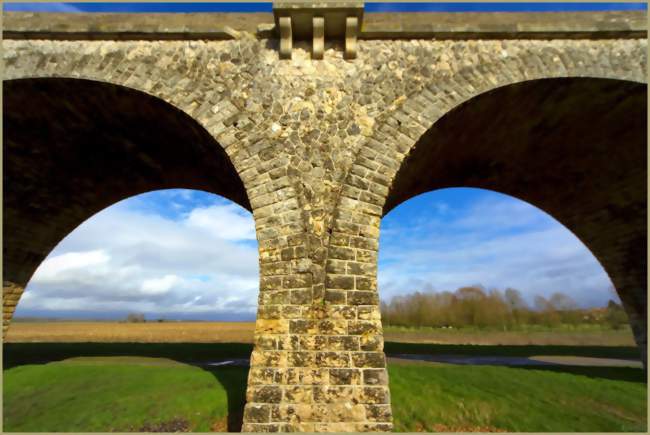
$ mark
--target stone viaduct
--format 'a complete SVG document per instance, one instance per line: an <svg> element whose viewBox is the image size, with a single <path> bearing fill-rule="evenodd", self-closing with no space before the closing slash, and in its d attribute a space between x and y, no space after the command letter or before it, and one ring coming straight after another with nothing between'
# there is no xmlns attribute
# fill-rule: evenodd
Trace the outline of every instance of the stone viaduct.
<svg viewBox="0 0 650 435"><path fill-rule="evenodd" d="M256 224L261 272L258 313L243 431L391 431L391 410L376 281L379 228L382 216L400 203L425 191L454 186L481 187L515 196L548 212L583 241L610 275L631 320L634 333L645 362L647 317L647 68L646 12L568 13L359 14L359 4L349 3L328 15L305 4L282 16L279 5L274 14L154 14L148 15L4 13L3 150L3 326L6 330L22 290L39 264L59 241L90 216L121 199L151 190L169 188L200 189L221 195L252 211Z"/></svg>

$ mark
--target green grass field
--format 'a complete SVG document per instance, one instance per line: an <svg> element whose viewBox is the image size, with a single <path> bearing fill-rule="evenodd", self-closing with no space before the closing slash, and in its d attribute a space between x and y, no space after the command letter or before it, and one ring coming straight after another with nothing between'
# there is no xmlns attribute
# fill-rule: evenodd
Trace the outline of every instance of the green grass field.
<svg viewBox="0 0 650 435"><path fill-rule="evenodd" d="M228 431L228 412L240 413L244 398L247 370L235 367L219 367L210 371L166 359L126 357L73 358L73 359L41 365L28 365L15 367L4 372L4 431L46 431L61 432L164 431L188 430L200 432L215 431Z"/></svg>
<svg viewBox="0 0 650 435"><path fill-rule="evenodd" d="M490 366L410 365L389 365L390 386L394 417L395 431L406 432L423 431L467 431L554 432L621 432L625 431L646 432L647 423L646 419L647 387L645 383L611 380L550 371Z"/></svg>
<svg viewBox="0 0 650 435"><path fill-rule="evenodd" d="M4 431L164 431L189 430L198 432L216 430L239 430L245 393L247 369L227 366L205 369L186 363L228 356L247 356L249 347L236 344L203 345L105 344L47 344L5 344L4 355L5 366L3 392ZM477 430L591 432L646 431L647 386L643 370L631 368L562 367L549 369L451 365L409 362L389 364L390 387L396 431L462 431ZM475 355L494 354L497 349L484 349L480 346L447 346L423 345L409 350ZM568 349L534 347L502 350L501 355L544 354L571 353ZM626 355L624 349L593 349L582 351L587 356L621 357ZM49 355L50 363L42 364L43 355Z"/></svg>

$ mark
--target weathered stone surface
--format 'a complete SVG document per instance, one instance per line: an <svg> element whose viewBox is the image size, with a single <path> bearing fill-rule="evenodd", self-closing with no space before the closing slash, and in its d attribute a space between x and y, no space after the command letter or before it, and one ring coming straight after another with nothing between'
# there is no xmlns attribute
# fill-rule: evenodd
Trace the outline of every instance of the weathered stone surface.
<svg viewBox="0 0 650 435"><path fill-rule="evenodd" d="M388 380L386 371L381 369L363 369L363 383L367 385L388 385Z"/></svg>
<svg viewBox="0 0 650 435"><path fill-rule="evenodd" d="M646 100L647 40L639 35L638 23L617 18L608 25L607 38L575 39L548 37L549 21L526 22L546 38L521 38L361 40L356 61L346 61L341 51L326 45L322 62L311 60L307 44L296 42L291 61L281 61L272 41L256 38L249 32L229 33L231 40L90 40L20 39L24 21L11 39L4 39L4 298L3 327L5 331L26 284L37 266L61 239L92 214L124 198L150 190L177 187L206 190L227 197L254 213L260 258L260 296L243 431L387 431L391 429L390 400L378 303L377 258L381 217L394 206L422 192L448 186L484 187L521 197L551 213L583 240L608 271L630 316L638 344L645 353L646 297ZM469 32L470 28L448 17L443 27L452 32ZM377 16L374 32L396 30ZM412 16L413 31L436 32ZM97 158L80 152L90 141L98 151ZM76 176L53 179L42 176L63 170ZM60 168L60 154L66 154L69 166ZM60 30L55 19L47 31ZM562 32L580 26L572 21Z"/></svg>
<svg viewBox="0 0 650 435"><path fill-rule="evenodd" d="M247 422L256 423L264 423L269 421L270 417L270 406L265 404L248 404L245 410L244 417Z"/></svg>
<svg viewBox="0 0 650 435"><path fill-rule="evenodd" d="M352 360L355 367L369 367L378 368L385 367L385 357L383 352L360 352L358 353L352 353Z"/></svg>
<svg viewBox="0 0 650 435"><path fill-rule="evenodd" d="M279 403L282 398L282 389L278 386L262 386L260 387L253 387L248 389L247 394L247 400L251 402L266 403Z"/></svg>
<svg viewBox="0 0 650 435"><path fill-rule="evenodd" d="M329 369L330 381L331 385L356 385L360 383L361 379L361 372L356 369Z"/></svg>

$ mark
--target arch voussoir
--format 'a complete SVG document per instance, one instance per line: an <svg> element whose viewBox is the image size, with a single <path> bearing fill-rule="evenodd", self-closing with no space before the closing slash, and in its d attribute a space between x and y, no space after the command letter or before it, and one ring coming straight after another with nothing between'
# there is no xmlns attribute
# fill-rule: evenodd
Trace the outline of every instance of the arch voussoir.
<svg viewBox="0 0 650 435"><path fill-rule="evenodd" d="M633 41L613 41L599 46L592 41L535 42L533 45L507 41L502 43L501 52L495 49L495 56L469 60L460 59L456 65L451 65L451 71L436 77L391 112L387 112L381 124L359 150L341 189L341 196L334 212L332 240L330 244L330 256L343 253L328 270L328 278L338 276L343 270L366 290L377 292L376 268L350 269L349 265L367 252L373 253L365 258L377 262L376 244L379 238L379 221L387 205L391 208L396 204L386 204L394 185L395 179L405 160L413 151L425 133L443 117L457 107L481 94L510 85L537 80L572 77L604 78L645 82L646 56L632 57L643 45ZM352 246L352 240L360 236L360 231L369 221L371 230L366 232L368 251L359 251L359 246ZM647 316L647 309L641 313L628 309L635 331L642 328L636 326L638 317ZM645 355L645 333L635 332L641 351ZM637 301L637 305L645 305L644 301Z"/></svg>

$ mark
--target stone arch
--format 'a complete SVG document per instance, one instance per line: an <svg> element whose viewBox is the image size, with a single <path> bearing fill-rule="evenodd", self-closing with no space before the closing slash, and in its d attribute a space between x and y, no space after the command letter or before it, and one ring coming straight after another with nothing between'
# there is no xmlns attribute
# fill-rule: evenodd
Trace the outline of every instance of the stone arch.
<svg viewBox="0 0 650 435"><path fill-rule="evenodd" d="M4 226L3 267L4 306L3 331L7 327L22 291L35 269L60 240L93 214L122 199L151 190L178 187L203 190L220 195L251 211L251 206L243 183L225 151L205 129L185 113L154 97L135 90L111 84L79 79L42 78L10 80L4 83L4 130L3 138Z"/></svg>
<svg viewBox="0 0 650 435"><path fill-rule="evenodd" d="M376 292L376 271L378 230L381 217L396 205L417 194L443 187L461 186L486 188L518 197L546 211L577 235L596 256L612 279L626 308L644 361L646 357L647 286L646 223L646 110L647 90L639 76L633 81L602 78L553 76L545 78L512 81L502 86L486 82L483 87L455 77L440 85L434 84L390 116L360 152L346 180L334 218L330 256L331 267L328 276L331 283L338 274L356 275L354 291ZM366 258L366 268L358 272L341 266L337 250L349 248L348 259ZM615 71L603 72L584 67L583 76L616 76ZM503 66L491 77L509 77ZM432 120L427 130L422 127L426 119ZM562 141L572 141L570 146L561 148ZM476 70L469 76L479 77ZM468 88L475 90L468 96Z"/></svg>
<svg viewBox="0 0 650 435"><path fill-rule="evenodd" d="M440 193L440 191L449 191L463 190L463 194L477 194L486 195L490 198L498 203L504 200L508 200L508 204L515 206L520 210L526 210L529 217L534 216L536 222L543 221L547 225L542 227L542 231L553 228L554 229L561 228L563 235L571 235L571 247L579 246L583 252L587 251L590 255L590 261L592 265L596 265L603 272L610 284L612 280L600 259L596 256L576 233L557 220L553 214L533 203L529 202L530 198L524 198L521 196L514 196L503 191L498 191L484 186L478 187L472 184L462 185L452 184L437 186L431 189L425 189L421 192L417 189L412 190L408 197L390 205L386 204L385 211L383 219L396 209L414 199L424 195ZM495 229L501 229L504 216L503 211L497 211L499 220L495 221L491 215L484 214L489 224L485 227L491 227ZM566 288L555 288L570 297L574 296L571 287ZM515 226L526 222L520 221L519 216L514 215L511 223ZM479 285L486 284L479 281L472 281L473 284L467 283L468 286ZM518 261L522 259L515 256L506 259L506 265L508 260L514 260ZM537 252L537 246L530 246L530 252ZM400 171L409 171L406 162ZM489 205L489 202L482 198L482 204ZM453 291L455 288L447 288L444 290ZM445 202L451 198L447 197L441 201ZM476 233L476 228L472 228L472 234ZM508 228L506 223L504 228ZM401 215L404 216L404 210ZM393 234L396 231L392 229Z"/></svg>
<svg viewBox="0 0 650 435"><path fill-rule="evenodd" d="M31 41L9 40L3 42L4 52L5 80L38 78L86 79L131 88L160 99L190 116L210 134L226 152L246 188L258 229L277 226L278 214L282 214L282 228L284 235L302 233L304 229L296 230L295 210L299 208L295 184L290 182L287 168L289 159L278 150L282 144L277 144L258 129L242 98L233 98L231 87L242 88L253 78L248 71L243 73L230 62L223 62L236 52L237 64L253 64L256 72L259 68L259 47L250 39L229 41L120 41ZM287 245L286 241L273 241L277 231L257 232L263 261L268 253L265 245L278 246L276 254ZM222 80L213 80L215 74Z"/></svg>
<svg viewBox="0 0 650 435"><path fill-rule="evenodd" d="M7 79L11 80L34 77L96 80L138 90L158 98L183 111L197 122L224 150L243 184L255 221L260 263L260 287L255 335L255 346L252 356L245 418L246 429L277 427L277 423L270 424L271 415L266 397L269 372L280 383L287 368L288 336L291 322L303 322L312 310L312 286L314 269L309 248L317 242L307 234L302 208L296 188L301 184L291 177L290 157L283 151L285 144L273 137L269 121L246 106L247 101L232 89L246 89L246 82L254 79L250 72L261 70L259 47L252 39L220 42L207 41L155 41L142 44L134 41L6 41L4 55ZM22 290L20 286L5 280L5 292L11 313ZM251 69L242 70L234 64L233 54L238 65L252 65ZM285 386L273 390L282 392ZM284 400L293 403L287 395Z"/></svg>

